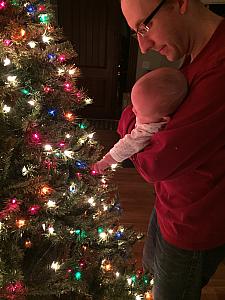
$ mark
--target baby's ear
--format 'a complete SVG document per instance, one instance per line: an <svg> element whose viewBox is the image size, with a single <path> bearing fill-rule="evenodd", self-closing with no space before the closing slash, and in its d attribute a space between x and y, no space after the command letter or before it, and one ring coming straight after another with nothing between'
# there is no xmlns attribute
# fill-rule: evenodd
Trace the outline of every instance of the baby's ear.
<svg viewBox="0 0 225 300"><path fill-rule="evenodd" d="M162 120L168 123L171 119L171 117L167 116L165 117L163 117Z"/></svg>

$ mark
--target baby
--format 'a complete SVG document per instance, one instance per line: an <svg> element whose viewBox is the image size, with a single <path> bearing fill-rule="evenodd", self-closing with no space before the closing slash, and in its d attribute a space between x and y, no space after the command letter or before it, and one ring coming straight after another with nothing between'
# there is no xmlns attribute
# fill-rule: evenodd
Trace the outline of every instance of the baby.
<svg viewBox="0 0 225 300"><path fill-rule="evenodd" d="M127 134L115 144L113 148L99 161L92 165L92 169L98 173L102 174L109 167L130 157L144 148L150 143L150 137L164 127L170 119L169 115L175 112L175 111L184 99L187 93L188 87L187 82L183 74L178 70L173 68L163 67L152 71L146 74L139 79L132 88L131 99L133 107L133 111L136 116L136 125L130 134Z"/></svg>

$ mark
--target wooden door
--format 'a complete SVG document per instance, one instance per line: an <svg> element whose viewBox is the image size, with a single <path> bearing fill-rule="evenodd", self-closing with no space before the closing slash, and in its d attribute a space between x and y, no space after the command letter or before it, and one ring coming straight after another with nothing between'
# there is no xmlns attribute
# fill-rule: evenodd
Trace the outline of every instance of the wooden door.
<svg viewBox="0 0 225 300"><path fill-rule="evenodd" d="M115 119L120 116L122 104L122 100L119 96L120 94L118 90L119 82L119 66L121 61L122 45L121 41L123 37L124 20L120 8L120 1L116 0L64 0L62 1L58 0L58 13L59 23L63 28L66 38L72 42L78 54L77 63L81 70L82 74L81 83L88 91L88 95L94 99L94 103L81 110L81 115L90 118L111 119Z"/></svg>

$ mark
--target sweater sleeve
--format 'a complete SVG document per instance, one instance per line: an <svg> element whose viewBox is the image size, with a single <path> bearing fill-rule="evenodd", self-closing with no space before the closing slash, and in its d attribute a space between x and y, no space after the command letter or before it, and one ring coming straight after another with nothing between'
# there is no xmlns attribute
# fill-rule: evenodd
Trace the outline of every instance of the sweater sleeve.
<svg viewBox="0 0 225 300"><path fill-rule="evenodd" d="M123 138L118 141L110 151L110 153L114 160L118 161L116 162L121 162L126 159L138 152L148 145L150 142L150 137L155 133L159 131L166 123L167 122L157 122L159 123L143 124L136 124L135 128L132 130L130 134L126 134Z"/></svg>
<svg viewBox="0 0 225 300"><path fill-rule="evenodd" d="M224 81L225 75L224 68L219 68L219 71L215 68L199 76L190 90L187 98L173 117L164 130L157 133L151 138L151 143L144 151L132 156L132 159L138 171L144 178L148 182L154 182L166 180L171 180L191 170L195 169L204 163L225 146L225 124L224 120L225 110L225 86ZM118 132L123 136L126 131L130 131L133 125L133 117L131 108L127 108L122 116L121 125L119 122Z"/></svg>

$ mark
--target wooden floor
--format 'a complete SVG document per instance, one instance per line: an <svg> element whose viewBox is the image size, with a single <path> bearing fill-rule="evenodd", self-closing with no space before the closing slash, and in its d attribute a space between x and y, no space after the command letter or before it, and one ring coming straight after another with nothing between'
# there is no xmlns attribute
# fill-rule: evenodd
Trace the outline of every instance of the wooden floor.
<svg viewBox="0 0 225 300"><path fill-rule="evenodd" d="M117 184L121 203L124 210L121 219L121 223L125 225L133 225L135 230L145 233L146 232L150 214L154 204L154 192L152 187L144 181L134 168L123 168L117 169L113 181ZM219 267L207 286L203 290L201 300L225 300L225 260ZM97 132L98 139L105 147L106 152L117 139L115 132L105 131ZM137 264L141 266L141 262L143 243L145 241L140 241L135 247L134 252L137 260Z"/></svg>

